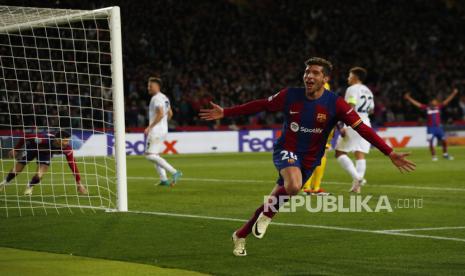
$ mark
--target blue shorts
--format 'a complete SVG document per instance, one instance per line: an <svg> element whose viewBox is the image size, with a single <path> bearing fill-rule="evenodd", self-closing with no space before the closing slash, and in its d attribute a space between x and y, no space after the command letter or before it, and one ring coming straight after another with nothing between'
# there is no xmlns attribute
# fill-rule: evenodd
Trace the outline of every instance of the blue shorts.
<svg viewBox="0 0 465 276"><path fill-rule="evenodd" d="M443 140L445 135L444 131L442 127L427 127L427 139L428 141L432 141L435 137L436 138L439 140Z"/></svg>
<svg viewBox="0 0 465 276"><path fill-rule="evenodd" d="M42 165L46 165L49 166L52 155L50 151L46 150L30 149L25 149L22 153L21 157L16 161L19 163L25 165L31 161L35 159L37 159L37 163Z"/></svg>
<svg viewBox="0 0 465 276"><path fill-rule="evenodd" d="M301 161L302 157L292 152L280 149L274 149L273 156L273 161L275 166L278 171L279 176L276 183L281 186L285 185L284 184L284 180L280 173L281 170L288 167L296 167L300 168L302 175L302 185L307 182L307 181L311 176L313 172L314 168L306 169L302 166Z"/></svg>

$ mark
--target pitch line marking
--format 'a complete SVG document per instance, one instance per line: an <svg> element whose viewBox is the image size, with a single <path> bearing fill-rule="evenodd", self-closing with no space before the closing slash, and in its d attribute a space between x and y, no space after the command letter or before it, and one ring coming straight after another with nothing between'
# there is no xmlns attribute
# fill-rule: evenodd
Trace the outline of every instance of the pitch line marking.
<svg viewBox="0 0 465 276"><path fill-rule="evenodd" d="M270 224L281 226L295 227L306 228L315 228L340 231L355 232L376 234L398 236L410 237L430 239L439 240L445 240L461 242L465 243L465 239L446 237L441 236L423 235L403 233L393 232L382 230L372 230L362 229L331 226L317 225L303 224L285 223L273 222ZM143 211L129 210L128 213L151 215L161 216L176 217L210 220L230 221L237 222L246 222L246 220L233 218L208 216L174 213Z"/></svg>
<svg viewBox="0 0 465 276"><path fill-rule="evenodd" d="M465 229L465 226L451 226L449 227L439 227L421 228L402 229L396 229L382 230L385 232L403 232L420 231L426 231L445 230L450 230L461 229Z"/></svg>
<svg viewBox="0 0 465 276"><path fill-rule="evenodd" d="M332 226L302 224L286 223L272 222L273 225L292 227L309 228L313 228L352 232L378 234L409 237L422 238L440 240L445 240L461 242L465 242L465 239L453 238L449 237L426 235L411 234L405 233L394 232L391 230L372 230L352 228ZM151 215L162 216L175 217L199 219L238 222L245 222L248 220L225 217L221 217L198 215L162 212L130 210L126 213ZM26 202L41 204L56 207L78 208L85 209L90 209L103 210L111 212L117 212L116 210L102 207L98 207L74 205L69 205L57 203L50 203L30 200ZM41 206L35 207L40 209ZM418 228L422 230L426 228Z"/></svg>
<svg viewBox="0 0 465 276"><path fill-rule="evenodd" d="M367 184L367 186L374 187L398 188L403 189L431 190L438 191L464 191L465 193L465 188L440 187L417 186L407 185L394 185L386 184L388 185L371 184ZM242 179L227 179L205 178L192 178L184 177L180 180L189 181L193 181L216 182L241 183L274 183L274 180L264 180ZM127 177L127 179L140 180L154 180L159 178L153 177ZM342 182L328 181L323 184L338 185L352 185L348 182Z"/></svg>

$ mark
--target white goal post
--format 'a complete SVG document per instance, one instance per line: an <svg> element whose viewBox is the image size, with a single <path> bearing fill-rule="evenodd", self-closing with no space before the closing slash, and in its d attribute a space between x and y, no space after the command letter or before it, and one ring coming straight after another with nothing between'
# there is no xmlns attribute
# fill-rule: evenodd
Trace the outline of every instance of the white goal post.
<svg viewBox="0 0 465 276"><path fill-rule="evenodd" d="M114 139L114 147L108 157L79 156L79 148L73 148L77 166L81 176L80 182L88 189L88 194L79 194L75 187L79 181L64 155L54 155L48 170L34 188L32 195L24 195L23 190L29 180L37 175L35 160L28 163L24 170L7 183L0 192L0 216L12 214L17 209L20 215L31 209L33 214L39 210L57 209L98 209L128 211L125 139L124 94L123 77L121 23L119 6L92 10L79 10L0 6L0 181L5 180L17 162L7 156L23 138L58 132L64 130L72 134L72 144L82 145L91 136L105 136L103 147L107 147L107 139ZM21 155L16 156L17 161L28 156L28 148L24 142ZM36 145L38 153L40 146Z"/></svg>

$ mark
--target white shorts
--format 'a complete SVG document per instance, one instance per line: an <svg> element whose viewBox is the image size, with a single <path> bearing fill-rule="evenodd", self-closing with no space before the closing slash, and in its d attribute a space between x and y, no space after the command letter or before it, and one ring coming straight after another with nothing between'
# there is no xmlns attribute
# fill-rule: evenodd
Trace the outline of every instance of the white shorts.
<svg viewBox="0 0 465 276"><path fill-rule="evenodd" d="M166 139L167 134L154 134L150 133L147 138L146 143L146 148L145 153L148 154L157 154L161 153L164 147L164 142Z"/></svg>
<svg viewBox="0 0 465 276"><path fill-rule="evenodd" d="M353 152L357 151L362 152L368 154L370 149L370 143L363 138L354 130L350 127L346 127L346 133L345 137L339 136L337 141L336 150L344 152Z"/></svg>

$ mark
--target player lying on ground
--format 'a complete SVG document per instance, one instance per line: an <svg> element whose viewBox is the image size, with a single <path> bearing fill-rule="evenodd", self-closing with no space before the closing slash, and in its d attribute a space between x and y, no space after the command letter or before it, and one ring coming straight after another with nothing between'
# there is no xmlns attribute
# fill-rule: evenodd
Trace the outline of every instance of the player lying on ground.
<svg viewBox="0 0 465 276"><path fill-rule="evenodd" d="M410 93L408 91L404 96L404 98L411 103L422 110L426 111L428 117L427 122L427 137L429 144L429 146L433 161L437 161L434 143L434 138L437 138L438 144L442 144L443 155L444 159L453 160L453 157L448 154L447 147L447 143L443 128L441 124L441 109L450 103L450 102L458 93L458 89L455 88L451 94L443 101L442 100L441 104L437 98L431 100L428 105L421 103L411 97Z"/></svg>
<svg viewBox="0 0 465 276"><path fill-rule="evenodd" d="M80 183L80 174L73 155L73 151L70 145L70 133L63 131L58 132L34 135L35 134L26 134L25 137L20 139L14 148L10 152L11 157L16 157L16 151L21 150L24 145L24 149L21 155L17 160L14 166L3 181L0 184L0 191L4 189L6 185L20 173L30 161L37 159L37 164L38 164L36 172L28 184L24 192L25 195L32 195L33 189L35 185L39 184L43 176L48 170L52 158L54 154L65 154L69 166L75 178L78 192L83 195L87 194L86 188Z"/></svg>
<svg viewBox="0 0 465 276"><path fill-rule="evenodd" d="M351 128L347 127L340 128L340 134L336 147L336 157L338 162L344 170L346 170L352 178L352 185L351 192L360 193L362 184L363 186L366 182L365 177L366 165L365 154L368 154L370 149L370 143L364 139L355 131ZM372 93L368 87L363 84L366 78L367 73L366 69L359 67L355 67L350 69L347 81L350 86L346 89L345 98L346 102L353 107L362 120L364 124L371 127L369 115L374 111L374 98ZM354 151L355 164L347 154Z"/></svg>
<svg viewBox="0 0 465 276"><path fill-rule="evenodd" d="M271 193L270 200L258 208L251 219L233 233L232 237L234 244L233 254L237 256L246 256L245 239L252 231L255 237L262 238L271 220L279 208L279 204L292 195L296 195L312 173L315 167L320 164L320 160L324 153L327 139L330 132L339 120L350 126L391 159L394 165L401 171L411 171L415 169L415 164L405 158L409 153L396 153L369 127L364 124L353 108L346 103L343 98L338 96L334 93L324 89L324 83L328 81L332 67L331 63L321 58L311 58L305 62L306 66L303 79L306 88L287 88L268 98L253 101L242 105L229 108L224 108L213 103L211 109L202 109L199 116L205 120L216 120L228 116L252 114L264 111L276 112L283 111L285 115L281 137L275 142L273 157L274 164L279 173L277 184Z"/></svg>

